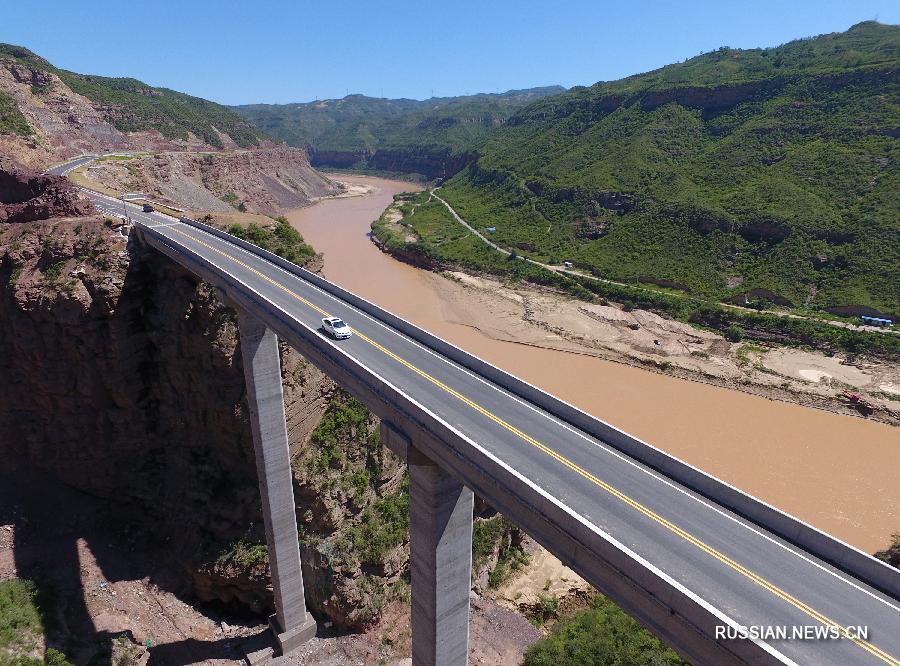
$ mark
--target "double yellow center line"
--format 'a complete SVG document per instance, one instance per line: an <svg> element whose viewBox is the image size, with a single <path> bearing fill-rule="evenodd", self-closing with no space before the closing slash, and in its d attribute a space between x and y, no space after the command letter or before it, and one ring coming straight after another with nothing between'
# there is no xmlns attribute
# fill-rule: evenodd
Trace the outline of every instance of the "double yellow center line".
<svg viewBox="0 0 900 666"><path fill-rule="evenodd" d="M802 612L825 626L838 628L840 634L882 661L893 666L900 666L900 661L871 643L858 637L844 626L826 616L678 526L604 481L593 474L465 396L441 381L355 329L357 337L519 438L645 516ZM247 270L323 316L328 317L329 313L276 280L230 254L204 242L172 225L170 229Z"/></svg>

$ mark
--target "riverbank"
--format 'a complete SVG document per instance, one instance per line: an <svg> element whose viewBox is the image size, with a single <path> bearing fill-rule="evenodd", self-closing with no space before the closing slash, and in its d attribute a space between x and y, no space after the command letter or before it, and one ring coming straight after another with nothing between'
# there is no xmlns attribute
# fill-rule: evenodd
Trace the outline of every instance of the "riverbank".
<svg viewBox="0 0 900 666"><path fill-rule="evenodd" d="M425 205L410 203L408 196L393 202L372 226L372 240L383 252L412 265L433 270L472 288L472 296L486 307L471 309L476 320L482 312L509 309L511 300L518 312L505 312L510 319L533 324L552 334L545 340L534 339L512 325L497 339L598 357L694 381L743 391L769 398L900 426L900 367L888 356L834 349L803 349L769 340L780 337L760 333L755 338L734 327L712 329L669 316L664 312L640 308L631 300L597 298L582 289L563 288L555 282L540 284L541 273L518 274L523 264L470 227L451 210L455 221L448 216L439 198L432 193ZM487 246L506 257L491 273L480 269L468 260L470 250L486 251ZM491 329L494 316L479 325L482 330ZM876 338L885 333L865 333Z"/></svg>
<svg viewBox="0 0 900 666"><path fill-rule="evenodd" d="M605 359L682 379L745 392L767 398L900 426L900 398L885 397L898 388L900 368L882 362L822 354L777 346L769 347L749 342L730 342L719 335L639 309L625 310L618 304L599 305L584 302L545 289L511 286L490 276L474 275L459 271L445 271L441 274L463 286L465 290L443 289L451 308L458 311L457 320L465 322L497 340ZM844 397L843 393L862 393L874 410L863 415L858 404ZM500 319L509 320L499 327Z"/></svg>
<svg viewBox="0 0 900 666"><path fill-rule="evenodd" d="M598 349L588 339L606 325L624 335L614 323L605 324L578 310L578 302L545 293L522 295L514 288L462 275L446 276L404 264L381 252L368 238L369 226L393 200L394 194L411 189L409 183L336 173L332 179L373 185L377 191L368 196L323 201L287 216L315 248L325 254L324 276L503 368L854 545L869 552L884 548L900 522L900 452L895 429L889 425L770 400L744 392L681 379L621 362L625 355L611 341L607 350ZM647 358L663 362L652 340L665 333L677 341L686 332L666 331L669 322L647 322L662 330L650 334ZM549 330L557 311L582 323L587 329L560 333ZM755 366L754 349L743 350L750 366ZM688 353L689 364L709 360Z"/></svg>

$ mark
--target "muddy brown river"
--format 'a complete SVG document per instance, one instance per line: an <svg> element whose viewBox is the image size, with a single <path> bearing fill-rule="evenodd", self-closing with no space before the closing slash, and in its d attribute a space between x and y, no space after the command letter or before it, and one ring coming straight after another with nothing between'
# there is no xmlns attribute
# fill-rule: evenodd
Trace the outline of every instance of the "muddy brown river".
<svg viewBox="0 0 900 666"><path fill-rule="evenodd" d="M391 202L393 194L412 189L410 183L342 174L335 179L376 188L365 196L326 200L288 215L291 222L325 258L325 277L486 360L869 553L887 546L891 533L900 532L900 428L771 400L736 391L679 379L596 358L491 339L461 320L458 307L450 313L440 297L444 277L400 262L381 252L367 237L371 224Z"/></svg>

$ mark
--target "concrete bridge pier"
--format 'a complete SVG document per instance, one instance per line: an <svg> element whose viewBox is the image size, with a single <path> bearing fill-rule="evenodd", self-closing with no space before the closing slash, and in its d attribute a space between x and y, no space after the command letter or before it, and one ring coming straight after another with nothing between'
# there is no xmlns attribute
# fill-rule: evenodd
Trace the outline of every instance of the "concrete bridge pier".
<svg viewBox="0 0 900 666"><path fill-rule="evenodd" d="M382 421L382 442L408 462L410 477L410 546L412 661L414 666L463 666L467 663L469 627L469 598L471 586L472 542L474 494L415 447L405 435Z"/></svg>
<svg viewBox="0 0 900 666"><path fill-rule="evenodd" d="M316 634L316 622L306 610L295 508L277 336L259 320L238 309L238 319L251 425L276 608L276 614L269 619L283 654L292 651Z"/></svg>

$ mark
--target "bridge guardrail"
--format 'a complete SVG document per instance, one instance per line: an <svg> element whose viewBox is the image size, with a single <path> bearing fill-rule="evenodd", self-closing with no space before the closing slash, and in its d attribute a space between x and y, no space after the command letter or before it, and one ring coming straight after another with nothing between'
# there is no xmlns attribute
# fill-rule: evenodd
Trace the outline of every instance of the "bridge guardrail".
<svg viewBox="0 0 900 666"><path fill-rule="evenodd" d="M720 641L716 634L716 626L740 627L735 620L575 512L557 498L484 449L401 390L348 354L341 345L321 344L322 338L315 324L304 324L243 281L217 266L214 260L179 244L156 229L137 223L138 237L197 276L219 287L233 306L254 314L292 347L308 355L310 360L365 403L380 417L416 439L416 446L526 531L529 535L694 663L739 664L773 664L794 663L764 641Z"/></svg>
<svg viewBox="0 0 900 666"><path fill-rule="evenodd" d="M482 360L339 286L268 251L216 228L187 218L182 218L181 222L221 238L271 262L306 281L341 299L517 396L539 407L563 421L595 437L640 462L795 545L895 598L900 599L900 571L866 553L675 457Z"/></svg>

